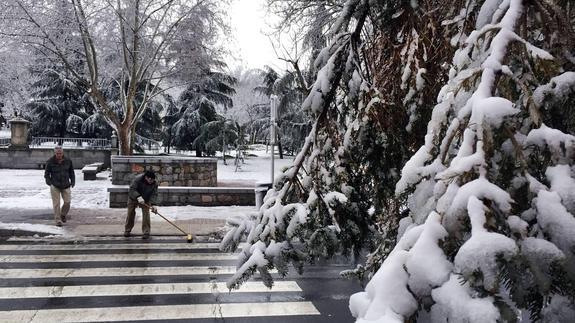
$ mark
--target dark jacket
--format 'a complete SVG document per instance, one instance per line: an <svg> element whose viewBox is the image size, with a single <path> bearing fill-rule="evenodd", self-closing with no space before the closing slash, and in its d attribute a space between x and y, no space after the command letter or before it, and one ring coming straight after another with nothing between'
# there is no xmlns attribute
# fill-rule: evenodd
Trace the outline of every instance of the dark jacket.
<svg viewBox="0 0 575 323"><path fill-rule="evenodd" d="M73 165L71 160L64 156L62 161L60 164L53 155L46 163L44 176L46 181L46 185L53 185L60 189L65 189L75 185L75 177Z"/></svg>
<svg viewBox="0 0 575 323"><path fill-rule="evenodd" d="M142 196L147 204L151 204L153 205L157 204L158 185L155 181L151 184L148 184L144 178L144 174L140 174L134 178L130 185L129 194L129 198L133 200L137 200L138 196Z"/></svg>

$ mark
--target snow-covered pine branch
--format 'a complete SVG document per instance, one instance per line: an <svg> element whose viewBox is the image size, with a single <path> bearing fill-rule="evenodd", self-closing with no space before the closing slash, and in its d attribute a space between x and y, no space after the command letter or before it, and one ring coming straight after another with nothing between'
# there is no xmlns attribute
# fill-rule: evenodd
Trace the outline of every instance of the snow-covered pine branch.
<svg viewBox="0 0 575 323"><path fill-rule="evenodd" d="M240 257L237 272L228 283L228 287L235 288L258 270L263 276L263 282L270 287L273 282L268 270L275 267L282 274L286 274L290 263L301 273L303 263L313 260L318 256L325 256L338 250L336 233L339 229L338 209L347 202L345 187L327 186L312 184L309 171L313 168L317 180L319 175L323 175L323 184L328 183L341 167L335 166L332 158L337 151L325 134L329 130L332 123L337 120L337 108L343 97L341 93L349 93L350 84L356 87L361 86L353 82L363 83L361 77L357 77L352 81L348 78L360 65L355 62L359 56L356 49L361 46L359 37L367 12L367 1L358 1L350 0L343 15L348 22L342 21L333 37L332 44L321 52L316 60L320 68L315 82L302 107L312 111L317 117L300 153L296 157L292 166L274 180L274 188L268 192L255 222L248 224L241 222L231 223L235 226L228 234L221 245L221 249L229 249L229 245L236 245L238 239L249 232L246 243ZM349 21L354 21L352 33L342 26L350 26ZM317 248L328 248L327 252L319 252ZM321 208L328 212L319 212L317 208Z"/></svg>
<svg viewBox="0 0 575 323"><path fill-rule="evenodd" d="M575 250L574 169L573 136L544 124L554 119L546 116L542 125L530 117L531 101L541 108L543 100L552 106L554 95L573 101L571 72L560 72L565 67L540 69L536 67L566 62L552 53L534 45L550 46L551 38L541 42L537 37L547 29L538 18L537 7L531 2L520 0L484 1L475 20L477 29L470 34L455 54L449 80L440 93L422 146L406 164L396 188L396 195L407 198L409 215L401 220L397 244L363 291L350 298L350 309L359 322L402 322L414 320L441 322L473 322L520 321L528 316L550 322L566 322L575 316ZM556 92L548 85L538 85L536 79L549 80ZM461 19L469 19L475 11L471 10ZM533 32L519 32L523 27Z"/></svg>

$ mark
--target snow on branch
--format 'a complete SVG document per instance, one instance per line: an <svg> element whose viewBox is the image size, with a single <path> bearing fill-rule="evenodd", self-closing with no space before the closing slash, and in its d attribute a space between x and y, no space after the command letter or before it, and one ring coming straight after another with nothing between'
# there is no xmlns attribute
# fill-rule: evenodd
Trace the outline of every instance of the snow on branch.
<svg viewBox="0 0 575 323"><path fill-rule="evenodd" d="M449 80L440 92L428 126L424 144L405 165L395 191L398 197L406 197L409 216L401 221L397 244L363 291L350 298L350 309L359 322L406 322L423 317L435 322L492 322L510 319L509 313L525 306L526 300L521 298L538 296L518 294L516 284L524 283L526 278L514 276L525 260L539 257L552 267L544 270L549 275L566 275L560 271L574 263L573 258L575 227L575 195L567 192L574 191L573 165L573 136L545 126L531 130L527 127L535 123L518 119L525 118L523 102L502 89L502 75L517 82L517 74L525 71L515 64L510 48L512 43L523 44L528 53L521 53L537 59L554 60L554 56L518 36L516 31L525 11L523 0L488 0L483 3L476 21L476 30L469 35L455 54ZM541 105L544 97L569 96L573 90L572 73L565 73L551 80L553 85L540 87L535 93L537 105ZM509 135L527 157L522 168L503 158L500 152ZM533 156L533 147L551 152L547 162L565 164L546 168L545 176L531 169L527 171L527 164L542 160L540 156ZM529 236L550 237L550 241L540 242ZM516 302L501 304L500 298L509 298ZM517 209L526 210L519 216L513 214ZM522 188L528 188L526 195L519 195ZM518 206L515 195L526 205ZM536 309L528 308L534 312L540 311L546 304ZM472 10L475 2L468 1ZM563 259L561 251L569 257ZM567 260L566 267L559 264ZM518 90L526 89L523 83ZM537 179L528 172L536 173Z"/></svg>
<svg viewBox="0 0 575 323"><path fill-rule="evenodd" d="M274 179L273 187L267 194L255 220L243 219L254 222L247 224L241 222L231 223L234 227L226 236L219 248L227 250L236 244L239 239L247 234L246 243L242 249L236 273L228 282L228 288L235 288L257 271L266 276L263 280L266 285L271 286L273 282L268 269L277 268L280 274L287 274L287 264L291 263L298 271L314 252L314 248L327 248L318 244L328 241L334 243L335 232L339 231L339 225L334 210L347 202L346 195L335 190L317 191L310 185L305 167L325 152L331 151L329 143L324 144L324 131L329 131L329 115L333 114L342 88L346 91L347 75L352 75L359 66L353 63L357 56L357 41L367 14L366 10L361 11L358 18L353 15L361 8L360 4L366 5L366 0L348 0L342 13L331 42L319 55L316 61L320 70L309 94L302 104L302 108L310 110L317 117L304 143L303 147L294 160L293 165ZM329 216L326 221L316 208L322 208ZM355 24L353 33L347 32L352 20ZM329 223L327 227L316 227L325 222ZM303 225L317 226L311 230ZM317 218L309 225L312 216Z"/></svg>
<svg viewBox="0 0 575 323"><path fill-rule="evenodd" d="M540 107L544 105L546 100L559 101L564 99L574 92L575 92L575 72L569 71L570 72L565 72L551 79L549 83L540 86L534 91L533 95L535 103Z"/></svg>

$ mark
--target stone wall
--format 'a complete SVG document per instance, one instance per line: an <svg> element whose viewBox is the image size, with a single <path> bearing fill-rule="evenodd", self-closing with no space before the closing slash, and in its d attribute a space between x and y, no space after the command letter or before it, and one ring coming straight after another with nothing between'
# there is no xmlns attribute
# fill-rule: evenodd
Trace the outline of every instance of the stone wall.
<svg viewBox="0 0 575 323"><path fill-rule="evenodd" d="M186 205L205 206L227 206L231 205L250 206L255 205L255 193L254 188L228 187L211 187L207 188L201 187L159 187L158 194L158 206L182 206ZM128 187L112 187L107 189L110 194L109 204L111 208L126 208L128 197Z"/></svg>
<svg viewBox="0 0 575 323"><path fill-rule="evenodd" d="M148 170L153 170L156 174L156 180L160 186L214 187L217 186L217 159L209 158L201 158L170 156L113 156L111 161L112 165L112 184L117 185L129 185L134 177L138 174Z"/></svg>
<svg viewBox="0 0 575 323"><path fill-rule="evenodd" d="M53 148L34 148L20 149L0 148L0 168L17 169L43 169L47 160L55 154ZM72 160L74 168L80 169L85 165L99 162L103 162L105 168L109 168L111 151L109 150L73 149L64 148L64 154Z"/></svg>

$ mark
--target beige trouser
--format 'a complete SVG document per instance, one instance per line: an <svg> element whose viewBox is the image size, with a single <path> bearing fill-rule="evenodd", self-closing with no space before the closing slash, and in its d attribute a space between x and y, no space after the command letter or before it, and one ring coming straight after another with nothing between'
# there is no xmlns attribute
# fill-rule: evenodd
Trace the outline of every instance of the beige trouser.
<svg viewBox="0 0 575 323"><path fill-rule="evenodd" d="M60 189L51 184L50 189L53 206L54 218L56 222L60 222L62 218L68 214L70 208L71 200L71 189L69 188L64 189ZM62 207L60 205L60 198L64 199Z"/></svg>
<svg viewBox="0 0 575 323"><path fill-rule="evenodd" d="M125 226L125 232L130 232L134 226L136 212L136 208L141 205L137 202L128 197L127 212L127 216ZM145 206L141 206L142 210L142 233L149 235L150 231L150 209Z"/></svg>

